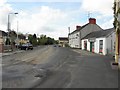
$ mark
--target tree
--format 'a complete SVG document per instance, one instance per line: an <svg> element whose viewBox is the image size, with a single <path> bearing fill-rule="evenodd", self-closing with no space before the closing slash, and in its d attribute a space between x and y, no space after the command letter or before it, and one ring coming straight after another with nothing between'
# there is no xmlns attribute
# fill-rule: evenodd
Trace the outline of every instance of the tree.
<svg viewBox="0 0 120 90"><path fill-rule="evenodd" d="M10 45L10 40L11 39L7 38L5 43L6 45Z"/></svg>
<svg viewBox="0 0 120 90"><path fill-rule="evenodd" d="M13 30L14 31L10 31L9 34L12 46L13 45L15 44L15 42L17 35L15 31Z"/></svg>
<svg viewBox="0 0 120 90"><path fill-rule="evenodd" d="M33 46L34 46L38 45L37 41L37 37L36 34L32 35L33 34L29 34L28 39L31 44L33 44Z"/></svg>
<svg viewBox="0 0 120 90"><path fill-rule="evenodd" d="M26 39L26 36L25 35L21 33L21 34L18 35L18 38L21 39Z"/></svg>

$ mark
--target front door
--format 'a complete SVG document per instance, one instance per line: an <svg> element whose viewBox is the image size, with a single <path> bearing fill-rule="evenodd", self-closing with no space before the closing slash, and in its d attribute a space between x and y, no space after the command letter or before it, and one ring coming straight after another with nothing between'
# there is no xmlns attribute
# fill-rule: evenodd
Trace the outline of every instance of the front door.
<svg viewBox="0 0 120 90"><path fill-rule="evenodd" d="M90 42L90 52L92 52L92 42Z"/></svg>
<svg viewBox="0 0 120 90"><path fill-rule="evenodd" d="M84 49L87 50L87 41L84 41Z"/></svg>

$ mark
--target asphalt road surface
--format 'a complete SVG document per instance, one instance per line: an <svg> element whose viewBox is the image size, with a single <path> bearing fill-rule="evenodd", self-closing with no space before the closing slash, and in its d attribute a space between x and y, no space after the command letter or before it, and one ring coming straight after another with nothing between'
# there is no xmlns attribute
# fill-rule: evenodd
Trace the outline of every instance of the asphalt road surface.
<svg viewBox="0 0 120 90"><path fill-rule="evenodd" d="M76 49L64 48L60 47L48 46L42 46L34 48L34 50L25 51L8 56L4 56L2 62L3 66L2 67L2 84L3 88L118 88L118 70L112 68L111 63L114 59L111 57L99 55Z"/></svg>

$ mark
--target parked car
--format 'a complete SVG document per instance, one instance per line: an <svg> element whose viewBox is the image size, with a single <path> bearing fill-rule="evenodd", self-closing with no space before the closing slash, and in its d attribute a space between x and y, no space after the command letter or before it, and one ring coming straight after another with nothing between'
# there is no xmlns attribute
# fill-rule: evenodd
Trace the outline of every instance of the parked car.
<svg viewBox="0 0 120 90"><path fill-rule="evenodd" d="M19 44L15 44L15 47L19 49L21 48L21 45Z"/></svg>
<svg viewBox="0 0 120 90"><path fill-rule="evenodd" d="M33 50L33 45L29 43L27 43L22 45L21 44L21 48L20 46L21 50L30 50L28 49Z"/></svg>

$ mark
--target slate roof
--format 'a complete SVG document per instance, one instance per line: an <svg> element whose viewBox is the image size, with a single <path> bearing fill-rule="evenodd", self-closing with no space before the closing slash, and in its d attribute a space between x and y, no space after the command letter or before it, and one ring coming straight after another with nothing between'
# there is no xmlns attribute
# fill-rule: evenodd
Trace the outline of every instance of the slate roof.
<svg viewBox="0 0 120 90"><path fill-rule="evenodd" d="M0 30L0 36L7 36L8 34L4 31Z"/></svg>
<svg viewBox="0 0 120 90"><path fill-rule="evenodd" d="M78 32L89 24L90 23L88 23L84 25L80 28L74 31L69 34L70 35L74 33Z"/></svg>
<svg viewBox="0 0 120 90"><path fill-rule="evenodd" d="M68 41L68 38L66 37L59 37L59 40L64 40Z"/></svg>
<svg viewBox="0 0 120 90"><path fill-rule="evenodd" d="M111 29L102 30L93 32L87 35L83 38L82 39L95 38L105 37L112 33L112 32L116 30L113 28L109 28Z"/></svg>

